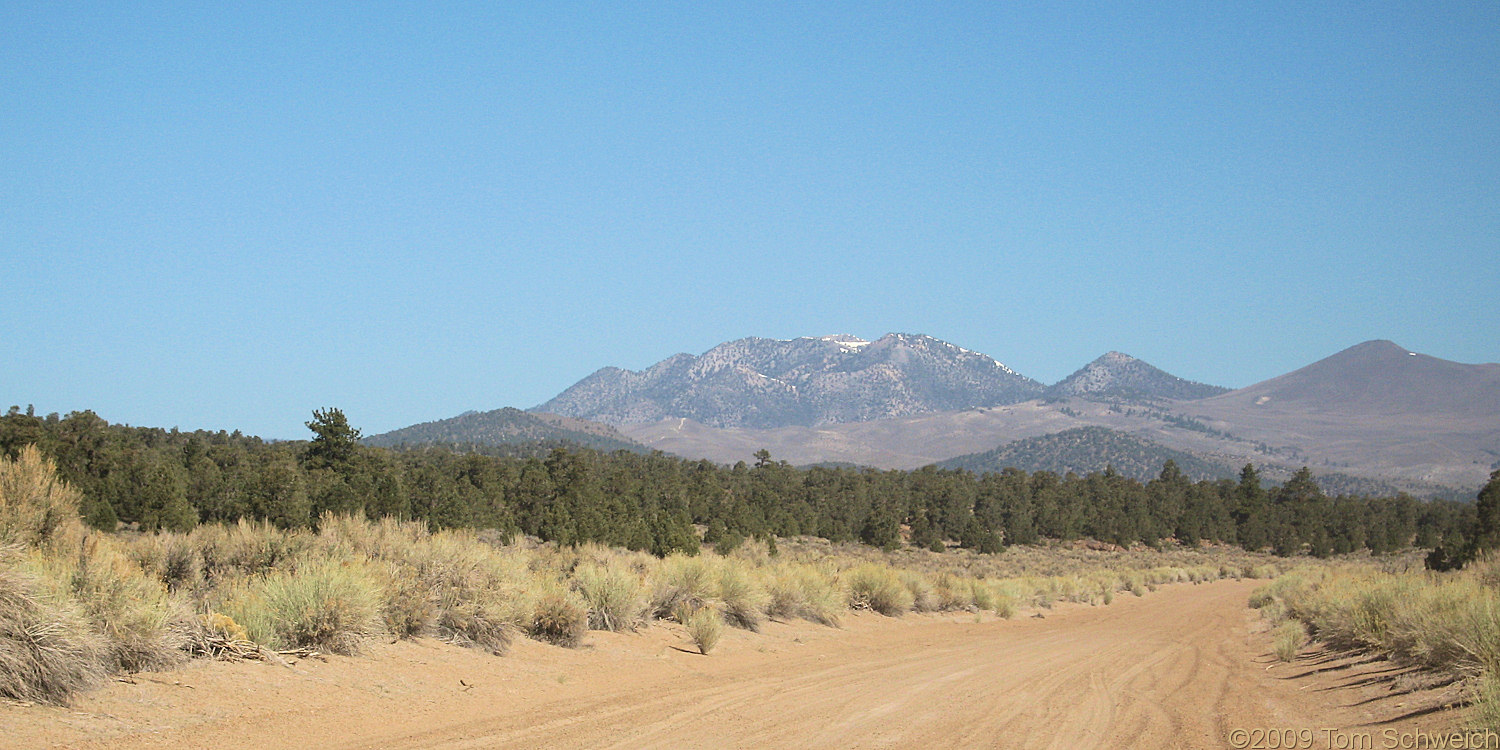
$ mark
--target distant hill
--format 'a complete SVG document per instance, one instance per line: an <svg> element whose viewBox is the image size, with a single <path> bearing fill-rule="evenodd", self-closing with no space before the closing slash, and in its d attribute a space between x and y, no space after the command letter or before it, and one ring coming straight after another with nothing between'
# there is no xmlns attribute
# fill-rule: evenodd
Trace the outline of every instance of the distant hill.
<svg viewBox="0 0 1500 750"><path fill-rule="evenodd" d="M1375 340L1356 345L1300 369L1205 401L1206 406L1232 405L1270 410L1374 416L1415 414L1424 416L1443 415L1466 419L1481 418L1500 421L1500 364L1464 364L1416 353L1388 340Z"/></svg>
<svg viewBox="0 0 1500 750"><path fill-rule="evenodd" d="M368 445L386 447L429 445L460 446L480 445L505 446L539 443L569 444L608 452L617 450L644 451L649 449L624 436L609 426L552 414L531 413L507 407L485 412L468 412L452 418L423 423L367 437L362 441Z"/></svg>
<svg viewBox="0 0 1500 750"><path fill-rule="evenodd" d="M1226 393L1230 389L1187 380L1174 376L1143 361L1113 350L1103 355L1046 390L1049 398L1075 397L1093 400L1113 399L1124 400L1195 400Z"/></svg>
<svg viewBox="0 0 1500 750"><path fill-rule="evenodd" d="M1157 477L1168 459L1174 461L1185 475L1195 480L1235 476L1236 468L1206 460L1189 453L1171 449L1141 437L1103 427L1089 426L1011 442L989 451L956 457L937 463L940 468L965 469L978 473L996 472L1012 466L1030 472L1046 470L1061 475L1072 472L1082 475L1102 471L1109 465L1121 475L1145 481Z"/></svg>
<svg viewBox="0 0 1500 750"><path fill-rule="evenodd" d="M748 338L723 343L698 356L679 353L640 372L604 367L535 409L617 425L650 423L665 419L687 419L715 428L770 428L862 422L928 413L1016 403L1041 396L1044 386L983 355L925 335L890 333L873 342L845 335L783 340Z"/></svg>

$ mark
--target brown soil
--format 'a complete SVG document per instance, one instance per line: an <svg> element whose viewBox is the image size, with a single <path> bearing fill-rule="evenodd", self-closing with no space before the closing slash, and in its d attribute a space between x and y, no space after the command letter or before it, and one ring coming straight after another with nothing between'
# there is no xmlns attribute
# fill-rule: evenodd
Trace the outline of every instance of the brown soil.
<svg viewBox="0 0 1500 750"><path fill-rule="evenodd" d="M1265 628L1244 603L1256 582L1170 586L1141 598L1125 595L1106 608L1070 605L1008 621L972 615L852 616L841 630L799 623L769 623L762 634L731 630L711 656L695 654L680 627L662 624L635 635L591 633L583 649L567 650L525 640L500 659L429 640L372 645L364 656L301 660L289 667L263 663L197 663L177 671L145 675L87 694L69 708L0 704L0 747L221 748L552 748L736 747L825 748L924 747L1229 747L1234 730L1310 730L1314 747L1327 747L1324 729L1371 737L1378 748L1388 732L1407 733L1455 726L1462 715L1440 707L1457 698L1457 687L1412 689L1421 679L1383 662L1308 652L1291 665L1273 662Z"/></svg>

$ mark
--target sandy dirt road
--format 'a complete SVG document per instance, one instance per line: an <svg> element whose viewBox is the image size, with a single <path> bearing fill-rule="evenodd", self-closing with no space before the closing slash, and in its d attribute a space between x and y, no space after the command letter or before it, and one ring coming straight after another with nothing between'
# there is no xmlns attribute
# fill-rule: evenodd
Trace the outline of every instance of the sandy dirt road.
<svg viewBox="0 0 1500 750"><path fill-rule="evenodd" d="M1393 691L1403 671L1381 662L1308 653L1291 665L1274 665L1262 627L1244 603L1256 582L1168 586L1143 598L1126 595L1107 607L1069 606L1008 621L968 616L853 617L841 631L803 623L771 623L761 635L735 631L709 657L690 653L681 630L665 625L636 635L592 634L590 648L567 650L526 642L501 659L429 641L382 644L363 657L301 662L290 668L259 663L199 665L118 684L85 697L70 709L0 706L2 747L221 748L699 748L1213 748L1239 746L1257 730L1306 730L1307 747L1328 747L1347 739L1382 748L1385 738L1455 726L1460 715L1437 707L1454 697L1450 690Z"/></svg>

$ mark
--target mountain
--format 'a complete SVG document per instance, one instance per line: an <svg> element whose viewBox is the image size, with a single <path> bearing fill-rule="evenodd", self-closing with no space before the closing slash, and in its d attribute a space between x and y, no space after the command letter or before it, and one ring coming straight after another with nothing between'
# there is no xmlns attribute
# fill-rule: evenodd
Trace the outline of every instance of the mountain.
<svg viewBox="0 0 1500 750"><path fill-rule="evenodd" d="M452 418L423 423L367 437L362 441L371 446L392 447L407 445L479 445L502 446L529 444L570 444L605 451L624 450L641 451L647 449L609 426L552 414L538 414L507 407L485 412L470 411Z"/></svg>
<svg viewBox="0 0 1500 750"><path fill-rule="evenodd" d="M1387 340L1375 340L1356 345L1298 370L1218 397L1211 404L1232 404L1278 411L1289 410L1310 413L1332 413L1367 416L1382 415L1450 415L1456 417L1500 420L1500 364L1463 364L1416 353Z"/></svg>
<svg viewBox="0 0 1500 750"><path fill-rule="evenodd" d="M1178 378L1143 361L1119 352L1110 351L1046 390L1049 398L1077 397L1093 400L1108 399L1131 400L1195 400L1226 393L1229 389Z"/></svg>
<svg viewBox="0 0 1500 750"><path fill-rule="evenodd" d="M622 424L620 431L653 448L723 462L746 460L760 447L795 465L839 461L884 468L910 469L959 456L986 452L1012 442L1090 426L1106 427L1231 468L1253 462L1268 479L1281 480L1306 464L1330 492L1387 487L1425 496L1457 491L1471 495L1500 463L1500 365L1455 363L1415 353L1383 340L1363 343L1297 370L1248 387L1203 398L1170 398L1147 386L1178 380L1108 355L1048 391L1047 397L1000 405L917 413L868 421L755 428L725 428L683 417ZM1121 398L1120 393L1152 393L1151 399ZM1199 396L1197 389L1186 389L1178 395ZM1081 395L1064 395L1064 386Z"/></svg>
<svg viewBox="0 0 1500 750"><path fill-rule="evenodd" d="M442 442L460 444L566 441L604 448L652 449L725 463L750 460L759 448L795 465L841 462L875 467L910 469L971 454L990 454L1016 461L1051 451L1065 464L1087 470L1090 461L1126 467L1133 456L1148 456L1155 472L1164 459L1152 445L1234 470L1253 462L1269 480L1282 480L1306 464L1330 492L1393 488L1419 495L1473 493L1500 464L1500 364L1462 364L1415 353L1386 340L1363 343L1283 375L1232 392L1183 380L1126 355L1111 351L1049 389L984 355L926 336L890 333L871 343L848 335L780 340L749 338L720 344L701 355L677 354L639 372L602 368L528 414L511 409L463 416L371 437L371 444ZM1071 448L1057 441L1013 444L1088 427L1106 428L1150 443L1144 447L1098 433L1071 436ZM1191 461L1175 458L1192 475Z"/></svg>
<svg viewBox="0 0 1500 750"><path fill-rule="evenodd" d="M1158 443L1128 433L1097 426L1089 426L1013 441L989 451L956 457L939 463L940 468L965 469L977 473L998 472L1005 468L1014 467L1030 472L1045 470L1061 475L1071 471L1081 475L1101 471L1110 465L1121 475L1145 481L1157 477L1167 459L1174 461L1186 476L1194 480L1233 477L1238 469L1231 466L1208 461L1192 454L1168 448Z"/></svg>
<svg viewBox="0 0 1500 750"><path fill-rule="evenodd" d="M534 410L619 425L651 423L666 419L688 419L711 427L760 429L852 423L1021 402L1041 396L1043 386L987 356L925 335L890 333L872 342L845 335L785 340L746 338L720 344L699 356L676 354L640 372L611 367L599 370Z"/></svg>

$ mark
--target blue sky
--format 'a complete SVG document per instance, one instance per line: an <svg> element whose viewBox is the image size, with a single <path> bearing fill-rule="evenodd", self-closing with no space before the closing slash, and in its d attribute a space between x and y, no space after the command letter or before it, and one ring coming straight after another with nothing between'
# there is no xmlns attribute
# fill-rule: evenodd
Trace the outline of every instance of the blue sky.
<svg viewBox="0 0 1500 750"><path fill-rule="evenodd" d="M1049 383L1113 348L1183 376L1237 388L1376 337L1458 362L1500 362L1500 3L1478 3L720 4L213 4L0 4L0 400L49 412L91 408L112 421L301 438L312 408L339 405L367 434L474 409L536 405L605 364L636 368L737 337L923 332L984 353Z"/></svg>

